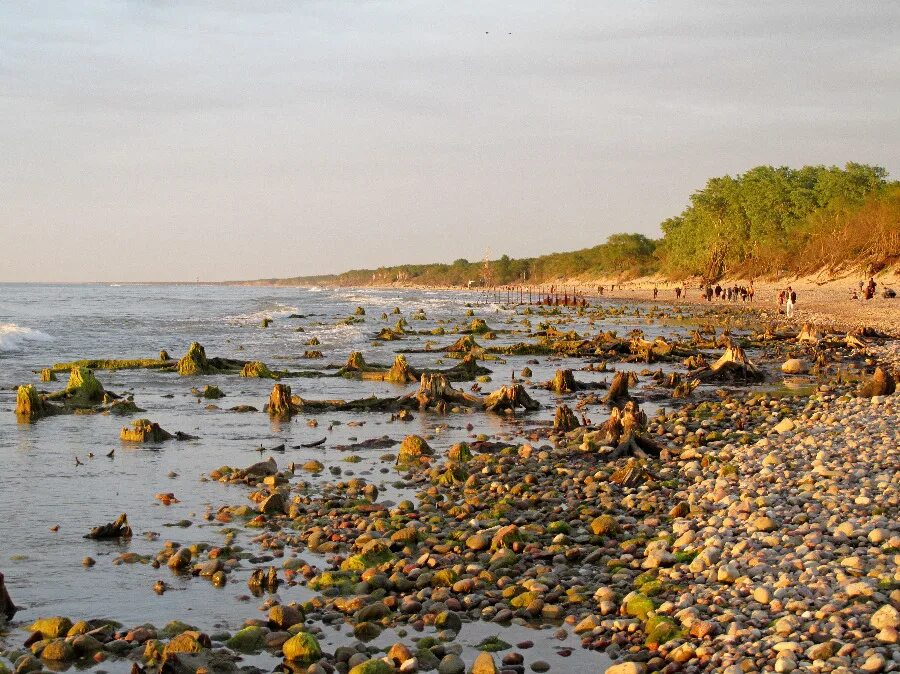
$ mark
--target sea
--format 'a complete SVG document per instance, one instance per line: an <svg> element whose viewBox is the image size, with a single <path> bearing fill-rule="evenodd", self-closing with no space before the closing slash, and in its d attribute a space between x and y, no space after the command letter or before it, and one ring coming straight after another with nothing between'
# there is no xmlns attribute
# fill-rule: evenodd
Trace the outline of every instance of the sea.
<svg viewBox="0 0 900 674"><path fill-rule="evenodd" d="M320 476L305 478L321 484L357 476L379 484L384 501L415 500L415 491L398 484L398 474L379 459L385 450L359 450L360 463L348 464L338 447L386 435L398 442L408 433L427 434L438 453L478 433L513 438L522 421L480 414L458 418L416 413L412 423L391 423L388 414L321 413L314 427L303 414L288 423L271 421L265 413L229 413L230 406L252 405L262 410L273 382L228 375L189 377L152 370L96 371L105 389L132 396L145 416L171 432L182 431L197 439L145 445L121 443L118 432L132 419L102 414L57 416L19 424L14 413L16 386L31 383L46 391L64 388L67 379L41 384L38 371L56 363L93 358L156 358L162 349L177 359L197 340L210 356L262 361L274 370L296 371L341 366L351 351L362 351L367 362L389 365L398 349L421 351L406 355L413 367L449 367L455 364L435 349L458 339L453 330L477 315L498 331L496 344L520 342L545 319L519 305L503 305L478 292L203 285L118 284L54 285L0 284L0 567L12 599L22 608L0 639L7 648L20 648L29 623L39 617L62 615L74 620L108 618L129 626L151 623L160 627L175 618L210 632L238 630L247 619L264 617L262 601L248 596L246 581L251 565L233 572L222 589L200 578L176 575L146 563L168 539L182 544L223 542L222 525L204 517L224 505L248 503L248 488L205 479L212 470L225 465L242 467L273 455L281 468L315 459L327 466ZM606 657L580 648L578 637L556 633L560 625L511 626L467 622L459 638L468 650L486 636L498 635L508 641L535 640L533 654L550 663L555 672L600 672ZM283 380L303 398L340 399L398 395L416 388L388 383L297 377ZM126 512L135 536L125 543L84 539L92 527L113 520ZM585 321L561 327L591 334L601 329L648 330L638 317L624 316L593 324ZM483 364L493 369L489 391L510 380L531 358L511 357ZM373 339L381 328L393 325L401 315L418 334L445 328L447 335L415 334L391 343ZM555 405L554 395L538 388L528 392L545 406L532 421L550 422ZM325 650L355 641L347 625L326 630ZM315 595L306 586L282 587L277 594L282 602L304 601ZM559 363L545 357L531 366L535 382L550 379ZM218 385L227 396L219 401L200 400L191 389L208 384ZM100 667L107 672L130 671L130 663L110 660ZM576 372L579 381L609 380L608 373ZM258 553L250 533L239 533L236 543ZM304 550L297 553L305 561L327 567L325 560ZM261 656L248 660L265 668L277 665L278 659ZM389 629L375 643L389 646L398 637ZM179 502L164 506L155 496L172 492ZM159 579L171 589L160 596L152 590ZM304 358L306 350L321 350L322 359ZM324 444L310 448L296 448L325 438ZM124 552L144 561L122 562ZM565 659L558 652L567 648L575 651ZM82 563L87 556L97 561L92 567ZM285 444L285 453L268 450Z"/></svg>

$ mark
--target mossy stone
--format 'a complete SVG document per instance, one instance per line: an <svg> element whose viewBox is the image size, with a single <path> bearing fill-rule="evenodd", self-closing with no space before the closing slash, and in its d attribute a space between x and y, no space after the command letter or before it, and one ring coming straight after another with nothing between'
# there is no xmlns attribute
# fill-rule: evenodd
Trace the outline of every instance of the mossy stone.
<svg viewBox="0 0 900 674"><path fill-rule="evenodd" d="M285 659L292 661L312 661L320 659L322 655L321 647L315 637L311 634L307 632L299 632L284 643L282 649Z"/></svg>

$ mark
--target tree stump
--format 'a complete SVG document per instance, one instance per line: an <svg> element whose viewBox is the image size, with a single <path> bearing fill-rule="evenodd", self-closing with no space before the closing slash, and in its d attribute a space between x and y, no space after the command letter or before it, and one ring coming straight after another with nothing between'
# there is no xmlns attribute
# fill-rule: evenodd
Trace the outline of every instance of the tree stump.
<svg viewBox="0 0 900 674"><path fill-rule="evenodd" d="M297 413L297 408L292 401L291 390L290 386L283 384L275 383L270 394L269 401L264 408L268 413L271 418L279 420L289 421L293 414Z"/></svg>
<svg viewBox="0 0 900 674"><path fill-rule="evenodd" d="M177 368L180 375L185 376L190 376L212 372L213 370L208 361L204 347L197 342L192 342L187 352L178 362Z"/></svg>
<svg viewBox="0 0 900 674"><path fill-rule="evenodd" d="M30 422L43 417L59 413L59 409L44 400L33 385L29 384L18 387L17 394L15 414L20 421Z"/></svg>
<svg viewBox="0 0 900 674"><path fill-rule="evenodd" d="M92 529L84 538L99 540L117 538L131 538L133 534L127 520L127 514L123 513L113 522L98 526Z"/></svg>
<svg viewBox="0 0 900 674"><path fill-rule="evenodd" d="M384 376L384 381L401 384L405 384L413 382L419 379L411 369L404 355L397 355L391 368Z"/></svg>
<svg viewBox="0 0 900 674"><path fill-rule="evenodd" d="M720 379L725 378L756 382L764 380L765 376L762 371L758 369L756 365L751 362L742 348L734 342L729 340L726 350L720 358L704 374L706 378Z"/></svg>
<svg viewBox="0 0 900 674"><path fill-rule="evenodd" d="M809 323L804 323L799 334L796 336L796 341L800 343L809 342L815 344L819 342L823 337L822 331L816 325Z"/></svg>
<svg viewBox="0 0 900 674"><path fill-rule="evenodd" d="M561 405L556 408L553 425L553 430L565 433L571 431L580 426L578 419L571 409L566 405Z"/></svg>
<svg viewBox="0 0 900 674"><path fill-rule="evenodd" d="M661 449L655 442L643 435L647 422L646 414L641 410L635 401L629 401L621 408L613 408L609 419L601 428L603 443L614 448L607 456L613 459L628 455L644 458L660 455Z"/></svg>
<svg viewBox="0 0 900 674"><path fill-rule="evenodd" d="M240 374L241 377L252 378L260 378L279 379L278 375L270 370L265 364L260 361L248 361L242 368Z"/></svg>
<svg viewBox="0 0 900 674"><path fill-rule="evenodd" d="M13 602L5 586L5 579L2 573L0 573L0 616L4 616L7 621L11 621L18 610L18 609Z"/></svg>
<svg viewBox="0 0 900 674"><path fill-rule="evenodd" d="M415 395L402 397L399 402L402 407L407 401L415 400L420 410L436 408L441 405L460 405L472 407L481 407L485 404L481 398L455 389L451 386L446 376L440 373L422 373L419 388Z"/></svg>
<svg viewBox="0 0 900 674"><path fill-rule="evenodd" d="M871 379L860 388L859 397L868 397L889 395L895 392L896 388L896 383L892 375L881 367L877 367Z"/></svg>
<svg viewBox="0 0 900 674"><path fill-rule="evenodd" d="M160 442L171 439L172 435L160 427L158 423L145 419L139 419L132 422L132 428L123 427L120 433L120 440L130 442Z"/></svg>
<svg viewBox="0 0 900 674"><path fill-rule="evenodd" d="M571 369L562 369L555 372L554 379L545 385L548 389L553 391L558 394L563 394L575 391L579 388Z"/></svg>
<svg viewBox="0 0 900 674"><path fill-rule="evenodd" d="M484 402L485 410L489 412L500 413L505 413L514 412L516 408L521 407L528 411L535 410L540 408L540 404L528 396L524 388L521 384L514 384L509 386L504 385L498 390L488 395Z"/></svg>
<svg viewBox="0 0 900 674"><path fill-rule="evenodd" d="M604 397L603 402L609 405L621 406L632 399L629 393L629 378L626 372L621 371L616 373L610 385L608 394Z"/></svg>

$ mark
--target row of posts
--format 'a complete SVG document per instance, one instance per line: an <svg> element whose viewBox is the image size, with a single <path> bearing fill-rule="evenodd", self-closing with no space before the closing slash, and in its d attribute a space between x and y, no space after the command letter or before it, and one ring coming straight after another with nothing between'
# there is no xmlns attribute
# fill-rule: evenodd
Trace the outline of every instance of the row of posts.
<svg viewBox="0 0 900 674"><path fill-rule="evenodd" d="M481 299L484 304L492 303L520 304L554 306L588 306L587 297L583 292L579 292L574 286L558 286L554 285L544 286L500 286L481 290Z"/></svg>

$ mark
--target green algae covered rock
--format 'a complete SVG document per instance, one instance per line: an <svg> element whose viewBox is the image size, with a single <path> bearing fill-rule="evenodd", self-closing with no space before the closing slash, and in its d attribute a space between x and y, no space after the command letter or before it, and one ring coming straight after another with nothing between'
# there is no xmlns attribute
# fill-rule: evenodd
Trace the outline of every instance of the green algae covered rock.
<svg viewBox="0 0 900 674"><path fill-rule="evenodd" d="M350 670L348 674L394 674L394 668L383 660L377 659L372 659L357 665Z"/></svg>
<svg viewBox="0 0 900 674"><path fill-rule="evenodd" d="M646 645L660 645L679 637L681 632L677 624L669 618L662 616L652 616L647 621L644 629L646 636Z"/></svg>
<svg viewBox="0 0 900 674"><path fill-rule="evenodd" d="M47 382L56 381L57 379L55 372L49 368L43 368L40 373L40 382Z"/></svg>
<svg viewBox="0 0 900 674"><path fill-rule="evenodd" d="M448 451L447 457L452 461L462 463L468 462L473 456L470 448L468 444L464 442L460 442L453 445Z"/></svg>
<svg viewBox="0 0 900 674"><path fill-rule="evenodd" d="M408 465L420 463L424 457L432 456L434 453L424 439L417 435L408 435L402 442L397 457L396 463L399 465Z"/></svg>
<svg viewBox="0 0 900 674"><path fill-rule="evenodd" d="M187 352L178 362L177 369L179 374L183 376L191 376L200 374L211 373L213 369L208 362L204 347L197 342L192 342Z"/></svg>
<svg viewBox="0 0 900 674"><path fill-rule="evenodd" d="M394 558L389 549L381 549L364 552L347 558L341 565L341 570L345 571L362 572L369 568L375 567L390 561Z"/></svg>
<svg viewBox="0 0 900 674"><path fill-rule="evenodd" d="M120 433L120 440L130 442L160 442L171 439L173 436L159 426L159 424L146 419L139 419L132 422L132 428L123 427Z"/></svg>
<svg viewBox="0 0 900 674"><path fill-rule="evenodd" d="M264 646L266 631L262 627L256 626L249 626L240 630L231 637L225 644L233 650L243 653L250 653L261 650Z"/></svg>
<svg viewBox="0 0 900 674"><path fill-rule="evenodd" d="M187 653L191 654L201 652L209 645L204 643L203 635L196 631L188 630L172 638L166 645L164 649L164 656L169 654Z"/></svg>
<svg viewBox="0 0 900 674"><path fill-rule="evenodd" d="M300 632L289 639L283 644L282 648L285 659L292 661L314 661L322 658L322 652L319 643L313 635L307 632Z"/></svg>
<svg viewBox="0 0 900 674"><path fill-rule="evenodd" d="M53 617L39 618L29 627L29 631L34 632L39 632L44 639L50 639L61 638L67 636L70 629L72 628L73 624L69 618L58 616Z"/></svg>
<svg viewBox="0 0 900 674"><path fill-rule="evenodd" d="M591 523L590 527L593 534L597 536L610 535L616 535L619 531L619 526L617 521L612 515L601 515L594 519Z"/></svg>
<svg viewBox="0 0 900 674"><path fill-rule="evenodd" d="M624 612L627 616L637 618L641 620L646 620L648 615L654 610L654 605L652 600L645 595L637 592L632 592L625 597L623 601L623 606Z"/></svg>
<svg viewBox="0 0 900 674"><path fill-rule="evenodd" d="M265 364L259 361L251 361L244 364L239 376L250 378L266 378L278 380L280 377L269 369Z"/></svg>
<svg viewBox="0 0 900 674"><path fill-rule="evenodd" d="M75 659L76 655L75 651L72 645L64 639L59 638L49 642L44 648L41 653L41 658L48 661L55 662L66 662Z"/></svg>

